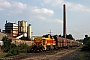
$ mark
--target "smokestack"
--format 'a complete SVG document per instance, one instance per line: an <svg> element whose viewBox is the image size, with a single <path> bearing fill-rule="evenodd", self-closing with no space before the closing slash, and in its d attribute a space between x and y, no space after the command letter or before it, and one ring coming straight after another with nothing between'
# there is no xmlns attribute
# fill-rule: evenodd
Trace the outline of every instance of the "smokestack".
<svg viewBox="0 0 90 60"><path fill-rule="evenodd" d="M63 8L63 37L66 38L66 5L64 3Z"/></svg>

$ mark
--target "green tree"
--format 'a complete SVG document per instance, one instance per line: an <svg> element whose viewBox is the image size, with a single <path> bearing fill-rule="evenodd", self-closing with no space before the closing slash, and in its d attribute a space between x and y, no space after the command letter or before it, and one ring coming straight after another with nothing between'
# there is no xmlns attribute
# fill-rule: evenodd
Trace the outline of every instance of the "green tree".
<svg viewBox="0 0 90 60"><path fill-rule="evenodd" d="M60 33L59 37L62 37Z"/></svg>
<svg viewBox="0 0 90 60"><path fill-rule="evenodd" d="M5 36L5 37L2 38L2 40L4 44L2 47L2 49L5 51L3 52L8 52L10 48L11 44L11 42L12 40Z"/></svg>
<svg viewBox="0 0 90 60"><path fill-rule="evenodd" d="M85 37L83 41L84 47L83 45L82 50L86 51L90 51L90 37L87 36L89 35L85 35Z"/></svg>
<svg viewBox="0 0 90 60"><path fill-rule="evenodd" d="M18 47L20 50L25 49L27 49L29 46L27 44L21 43L22 44L18 45Z"/></svg>
<svg viewBox="0 0 90 60"><path fill-rule="evenodd" d="M71 34L67 35L66 36L67 39L75 40Z"/></svg>
<svg viewBox="0 0 90 60"><path fill-rule="evenodd" d="M88 39L86 43L86 46L87 44L90 48L90 37L88 37Z"/></svg>
<svg viewBox="0 0 90 60"><path fill-rule="evenodd" d="M83 41L83 44L86 44L89 38L88 35L85 35L85 37Z"/></svg>

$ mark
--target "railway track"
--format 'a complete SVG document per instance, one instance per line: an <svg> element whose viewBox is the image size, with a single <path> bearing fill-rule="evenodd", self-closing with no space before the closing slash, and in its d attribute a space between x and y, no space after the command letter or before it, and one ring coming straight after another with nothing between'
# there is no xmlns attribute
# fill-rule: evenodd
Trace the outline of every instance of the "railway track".
<svg viewBox="0 0 90 60"><path fill-rule="evenodd" d="M62 57L67 54L73 52L77 50L77 48L71 48L73 49L68 49L54 50L44 52L36 53L29 53L23 54L12 56L7 57L3 58L0 58L0 60L58 60L58 58Z"/></svg>

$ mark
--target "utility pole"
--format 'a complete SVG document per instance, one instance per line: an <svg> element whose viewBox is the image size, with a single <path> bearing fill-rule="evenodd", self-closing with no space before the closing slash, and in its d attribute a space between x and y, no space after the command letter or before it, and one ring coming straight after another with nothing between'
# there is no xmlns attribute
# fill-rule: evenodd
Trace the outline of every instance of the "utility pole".
<svg viewBox="0 0 90 60"><path fill-rule="evenodd" d="M52 32L51 33L51 28L49 34L50 32L50 36Z"/></svg>

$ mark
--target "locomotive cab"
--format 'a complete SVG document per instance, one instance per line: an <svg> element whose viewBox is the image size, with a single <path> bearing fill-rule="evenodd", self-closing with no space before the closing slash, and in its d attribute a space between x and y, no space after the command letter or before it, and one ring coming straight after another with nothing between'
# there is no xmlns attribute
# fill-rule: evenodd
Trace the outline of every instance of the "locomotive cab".
<svg viewBox="0 0 90 60"><path fill-rule="evenodd" d="M55 48L56 43L54 38L49 34L45 36L44 35L42 39L44 48L46 49L44 50L50 50Z"/></svg>

